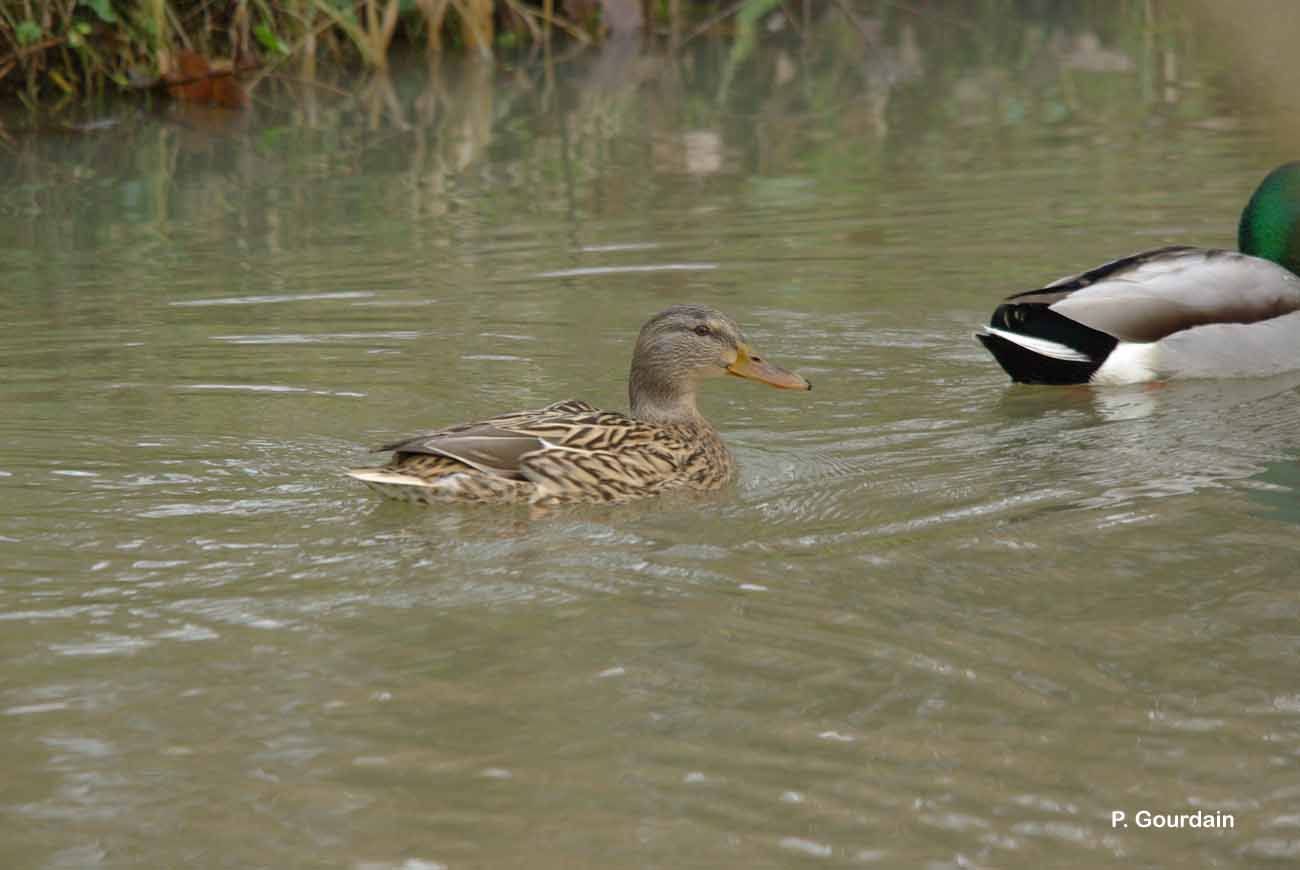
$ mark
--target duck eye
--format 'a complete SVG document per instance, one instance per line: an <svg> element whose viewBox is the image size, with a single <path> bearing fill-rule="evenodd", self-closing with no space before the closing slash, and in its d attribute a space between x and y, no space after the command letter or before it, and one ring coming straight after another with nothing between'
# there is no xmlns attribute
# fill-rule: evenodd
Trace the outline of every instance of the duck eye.
<svg viewBox="0 0 1300 870"><path fill-rule="evenodd" d="M695 334L702 336L708 336L712 335L712 331L708 325L700 324L694 327Z"/></svg>

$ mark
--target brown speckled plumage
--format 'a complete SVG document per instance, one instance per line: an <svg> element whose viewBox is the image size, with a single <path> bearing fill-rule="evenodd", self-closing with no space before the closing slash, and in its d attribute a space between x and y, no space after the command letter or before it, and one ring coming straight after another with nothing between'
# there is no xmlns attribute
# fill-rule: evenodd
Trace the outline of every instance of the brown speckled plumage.
<svg viewBox="0 0 1300 870"><path fill-rule="evenodd" d="M810 389L806 381L753 355L734 320L704 306L675 306L651 319L642 330L633 359L630 389L632 416L600 410L584 402L571 400L407 438L379 449L394 451L391 460L381 468L356 469L349 472L388 497L417 502L528 503L539 506L579 502L620 502L677 489L704 491L723 487L734 476L734 461L714 427L697 412L694 399L697 380L716 374L732 374L791 389Z"/></svg>

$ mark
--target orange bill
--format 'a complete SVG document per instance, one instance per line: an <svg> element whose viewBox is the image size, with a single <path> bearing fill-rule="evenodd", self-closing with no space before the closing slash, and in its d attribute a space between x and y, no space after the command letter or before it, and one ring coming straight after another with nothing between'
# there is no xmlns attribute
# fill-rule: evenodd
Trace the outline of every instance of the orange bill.
<svg viewBox="0 0 1300 870"><path fill-rule="evenodd" d="M742 344L739 348L736 360L726 367L728 374L760 382L783 389L811 390L811 383L794 373L768 362L751 351L747 345Z"/></svg>

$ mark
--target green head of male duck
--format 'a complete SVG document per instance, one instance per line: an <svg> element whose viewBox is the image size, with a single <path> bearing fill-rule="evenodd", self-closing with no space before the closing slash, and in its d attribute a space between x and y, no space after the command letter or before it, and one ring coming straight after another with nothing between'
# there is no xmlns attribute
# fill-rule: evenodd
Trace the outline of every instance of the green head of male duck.
<svg viewBox="0 0 1300 870"><path fill-rule="evenodd" d="M1255 190L1241 216L1238 234L1239 249L1243 253L1276 262L1296 274L1300 274L1300 161L1281 165L1270 173Z"/></svg>

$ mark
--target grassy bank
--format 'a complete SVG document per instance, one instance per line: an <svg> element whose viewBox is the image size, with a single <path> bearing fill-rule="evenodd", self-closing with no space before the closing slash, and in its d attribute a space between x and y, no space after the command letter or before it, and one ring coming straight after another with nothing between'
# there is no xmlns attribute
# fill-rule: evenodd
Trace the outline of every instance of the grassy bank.
<svg viewBox="0 0 1300 870"><path fill-rule="evenodd" d="M171 84L172 93L198 81L288 64L310 78L319 62L383 69L393 45L420 44L430 52L463 51L491 59L496 52L527 46L549 51L553 45L587 44L615 34L658 34L672 42L715 27L751 33L760 16L782 10L794 19L808 14L816 0L0 0L0 98L18 98L32 106L113 89L143 89Z"/></svg>

